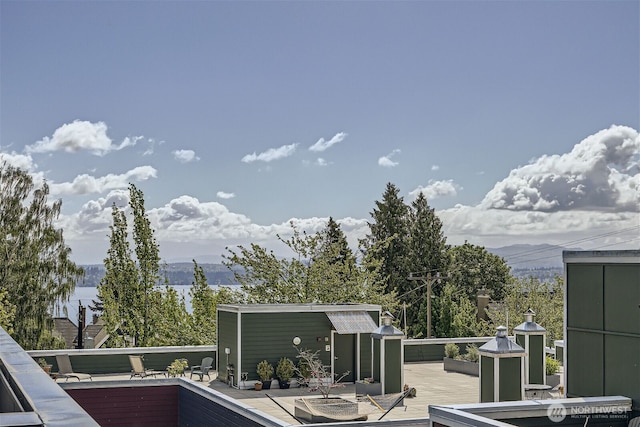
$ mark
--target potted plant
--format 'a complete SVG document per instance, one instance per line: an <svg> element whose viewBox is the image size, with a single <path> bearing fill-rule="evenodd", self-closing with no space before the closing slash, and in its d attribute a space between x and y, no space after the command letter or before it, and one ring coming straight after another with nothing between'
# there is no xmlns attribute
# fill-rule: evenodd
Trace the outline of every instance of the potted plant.
<svg viewBox="0 0 640 427"><path fill-rule="evenodd" d="M266 360L262 360L264 361L259 362L257 366L257 373L262 383L262 389L270 389L271 382L273 378L274 370L273 365Z"/></svg>
<svg viewBox="0 0 640 427"><path fill-rule="evenodd" d="M48 364L45 358L39 358L37 361L37 362L42 369L48 374L52 373L51 372L52 365Z"/></svg>
<svg viewBox="0 0 640 427"><path fill-rule="evenodd" d="M280 389L286 389L290 387L289 381L294 373L295 365L290 359L286 357L282 357L279 361L276 367L276 374L278 378L279 384Z"/></svg>
<svg viewBox="0 0 640 427"><path fill-rule="evenodd" d="M168 374L172 377L183 376L185 371L188 367L188 359L175 359L167 368Z"/></svg>
<svg viewBox="0 0 640 427"><path fill-rule="evenodd" d="M560 383L560 376L558 373L560 367L560 363L558 360L547 355L546 358L546 384L552 387L557 387Z"/></svg>

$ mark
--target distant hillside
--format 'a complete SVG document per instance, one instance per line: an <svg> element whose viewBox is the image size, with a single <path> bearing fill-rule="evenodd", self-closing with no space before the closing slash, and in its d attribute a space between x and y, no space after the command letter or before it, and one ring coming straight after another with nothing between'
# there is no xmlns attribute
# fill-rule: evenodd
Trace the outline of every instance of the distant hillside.
<svg viewBox="0 0 640 427"><path fill-rule="evenodd" d="M525 277L534 276L542 281L551 280L557 275L562 276L564 267L562 259L562 250L582 250L579 248L567 248L559 246L546 244L536 245L520 244L496 248L487 248L488 251L503 258L511 268L512 275L519 277Z"/></svg>
<svg viewBox="0 0 640 427"><path fill-rule="evenodd" d="M188 262L182 263L171 263L166 265L162 274L166 274L170 285L191 285L194 280L193 269L193 263ZM225 266L221 264L197 264L203 269L209 285L238 285L234 278L233 273ZM84 265L85 273L85 277L76 285L87 287L96 287L106 272L103 265L98 265Z"/></svg>
<svg viewBox="0 0 640 427"><path fill-rule="evenodd" d="M521 244L495 248L487 248L488 251L505 259L508 265L514 268L522 269L531 268L563 268L562 255L562 250L580 250L580 248L567 248L559 246L546 244L536 245Z"/></svg>

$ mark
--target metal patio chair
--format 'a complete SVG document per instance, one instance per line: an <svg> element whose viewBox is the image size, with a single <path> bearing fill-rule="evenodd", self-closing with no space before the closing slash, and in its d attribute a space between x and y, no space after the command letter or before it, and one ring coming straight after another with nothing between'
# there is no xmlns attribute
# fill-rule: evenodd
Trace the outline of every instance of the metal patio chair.
<svg viewBox="0 0 640 427"><path fill-rule="evenodd" d="M70 378L75 378L79 381L81 380L88 379L92 381L92 377L90 374L74 372L71 364L70 359L68 354L64 354L60 355L55 355L58 368L57 378L65 378L65 382Z"/></svg>

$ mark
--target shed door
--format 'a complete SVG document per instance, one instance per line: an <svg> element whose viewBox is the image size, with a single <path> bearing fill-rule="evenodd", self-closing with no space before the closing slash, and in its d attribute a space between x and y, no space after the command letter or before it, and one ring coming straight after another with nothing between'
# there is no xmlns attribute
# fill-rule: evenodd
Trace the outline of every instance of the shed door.
<svg viewBox="0 0 640 427"><path fill-rule="evenodd" d="M356 346L355 344L357 334L340 334L334 333L333 353L334 357L333 362L333 371L336 375L336 379L340 377L344 372L348 371L351 372L340 381L344 383L355 382L356 369L355 358Z"/></svg>

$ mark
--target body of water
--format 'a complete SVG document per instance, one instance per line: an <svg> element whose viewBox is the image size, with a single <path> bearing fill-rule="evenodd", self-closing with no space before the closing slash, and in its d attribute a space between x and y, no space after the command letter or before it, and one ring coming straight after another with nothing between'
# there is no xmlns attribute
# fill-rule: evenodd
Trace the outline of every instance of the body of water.
<svg viewBox="0 0 640 427"><path fill-rule="evenodd" d="M80 302L86 309L86 324L93 324L93 316L94 312L88 307L94 304L91 302L97 298L97 287L76 287L74 292L68 302L54 312L54 317L67 317L77 324L79 309L78 309ZM176 285L171 287L178 291L178 295L184 295L186 307L188 312L192 312L191 299L189 292L191 285ZM210 289L217 290L218 286L210 285Z"/></svg>

